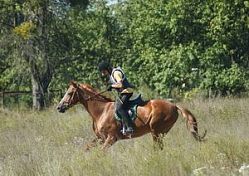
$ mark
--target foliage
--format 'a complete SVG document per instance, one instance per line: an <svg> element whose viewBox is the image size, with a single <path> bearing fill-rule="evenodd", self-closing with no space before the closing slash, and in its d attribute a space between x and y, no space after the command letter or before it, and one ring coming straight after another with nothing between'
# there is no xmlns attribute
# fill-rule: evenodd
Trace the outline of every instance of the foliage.
<svg viewBox="0 0 249 176"><path fill-rule="evenodd" d="M15 33L24 39L29 39L31 34L31 30L34 28L34 24L31 22L23 22L23 23L16 27L15 27L13 31L15 32L13 33Z"/></svg>
<svg viewBox="0 0 249 176"><path fill-rule="evenodd" d="M124 5L128 17L125 18L123 12L121 19L126 26L129 38L126 39L132 44L128 45L126 61L129 72L135 72L139 77L135 76L134 81L146 83L153 90L155 90L162 95L171 95L172 90L177 88L179 93L183 91L188 91L194 88L198 88L206 90L210 89L223 95L230 94L238 94L246 89L246 79L249 73L245 70L248 66L248 36L249 29L245 17L245 13L249 10L247 6L243 5L243 1L231 2L209 1L205 2L199 1L180 1L142 1L132 1ZM236 74L232 77L227 73L236 68L240 73ZM217 83L215 85L209 76L210 74ZM237 9L242 9L239 13Z"/></svg>
<svg viewBox="0 0 249 176"><path fill-rule="evenodd" d="M122 66L131 82L138 88L144 86L152 90L154 95L165 97L181 95L194 89L216 95L237 95L248 90L249 66L249 20L248 16L249 10L248 1L240 0L231 1L211 0L204 1L196 0L177 0L173 1L157 0L134 0L118 1L110 5L108 1L102 0L90 1L66 0L28 1L7 0L2 3L0 13L1 17L0 38L0 60L1 66L0 89L5 89L11 85L11 89L17 89L19 84L24 85L23 89L31 89L33 83L31 77L25 79L21 78L35 72L45 89L64 89L71 79L88 83L102 89L104 85L97 70L97 65L103 58L112 62L114 66ZM22 81L12 81L18 78Z"/></svg>

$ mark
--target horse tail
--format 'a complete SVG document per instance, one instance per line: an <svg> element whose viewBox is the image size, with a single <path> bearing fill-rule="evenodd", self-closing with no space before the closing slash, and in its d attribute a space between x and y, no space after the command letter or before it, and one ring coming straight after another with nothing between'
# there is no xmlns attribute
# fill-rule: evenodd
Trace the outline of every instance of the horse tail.
<svg viewBox="0 0 249 176"><path fill-rule="evenodd" d="M197 121L193 114L187 109L181 107L177 105L176 104L177 109L181 112L182 116L187 120L186 123L187 127L190 131L194 138L198 141L203 141L205 136L206 136L207 131L206 129L204 133L201 137L198 133L198 130Z"/></svg>

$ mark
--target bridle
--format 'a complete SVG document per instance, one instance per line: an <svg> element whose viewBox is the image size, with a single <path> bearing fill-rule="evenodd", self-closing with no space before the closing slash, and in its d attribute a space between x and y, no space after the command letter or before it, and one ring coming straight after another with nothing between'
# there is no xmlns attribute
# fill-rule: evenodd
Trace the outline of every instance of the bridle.
<svg viewBox="0 0 249 176"><path fill-rule="evenodd" d="M72 107L72 102L75 96L76 95L78 99L79 102L80 100L80 96L78 91L79 87L79 85L76 86L78 87L76 87L74 92L73 90L73 93L67 101L64 101L64 105L68 106L66 107L68 108Z"/></svg>
<svg viewBox="0 0 249 176"><path fill-rule="evenodd" d="M73 93L69 99L67 100L69 101L64 101L64 105L66 105L69 109L72 105L72 102L75 96L77 96L78 101L80 101L80 95L79 91L82 89L78 88L81 86L77 85L77 87L76 87L74 92L73 90ZM93 95L92 96L88 95L90 97L85 98L83 95L82 97L84 101L89 101L94 100L94 98L108 91L109 90L105 90L103 91ZM84 94L84 91L83 92Z"/></svg>

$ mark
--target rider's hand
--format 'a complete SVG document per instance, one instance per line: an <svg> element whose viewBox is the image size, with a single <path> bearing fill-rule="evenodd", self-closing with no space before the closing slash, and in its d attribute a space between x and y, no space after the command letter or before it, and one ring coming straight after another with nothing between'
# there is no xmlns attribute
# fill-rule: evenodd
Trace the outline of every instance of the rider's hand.
<svg viewBox="0 0 249 176"><path fill-rule="evenodd" d="M107 91L111 91L113 87L111 86L113 85L109 85L107 88Z"/></svg>
<svg viewBox="0 0 249 176"><path fill-rule="evenodd" d="M114 88L118 88L116 89L122 88L122 82L117 82L119 83L112 84L113 89Z"/></svg>

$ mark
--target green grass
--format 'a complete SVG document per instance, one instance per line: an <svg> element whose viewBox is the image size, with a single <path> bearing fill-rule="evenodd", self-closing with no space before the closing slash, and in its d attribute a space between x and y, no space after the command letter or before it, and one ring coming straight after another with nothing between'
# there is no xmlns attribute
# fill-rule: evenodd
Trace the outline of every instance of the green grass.
<svg viewBox="0 0 249 176"><path fill-rule="evenodd" d="M85 144L94 137L91 121L89 116L80 106L80 105L64 114L58 114L54 107L43 112L23 111L11 111L7 109L0 109L0 175L9 176L31 176L35 175L50 176L65 176L69 175L74 176L82 175L87 176L97 175L101 176L118 175L139 175L148 176L175 175L173 176L196 175L249 175L249 169L239 172L242 165L249 165L249 113L248 109L249 99L226 99L204 100L196 99L196 100L180 103L185 107L189 108L196 116L199 123L199 129L201 134L206 128L208 130L206 143L199 143L195 141L185 127L185 121L180 117L168 135L164 138L165 148L161 151L154 151L151 136L147 135L136 139L119 141L106 152L101 151L99 146L86 153L83 149Z"/></svg>

